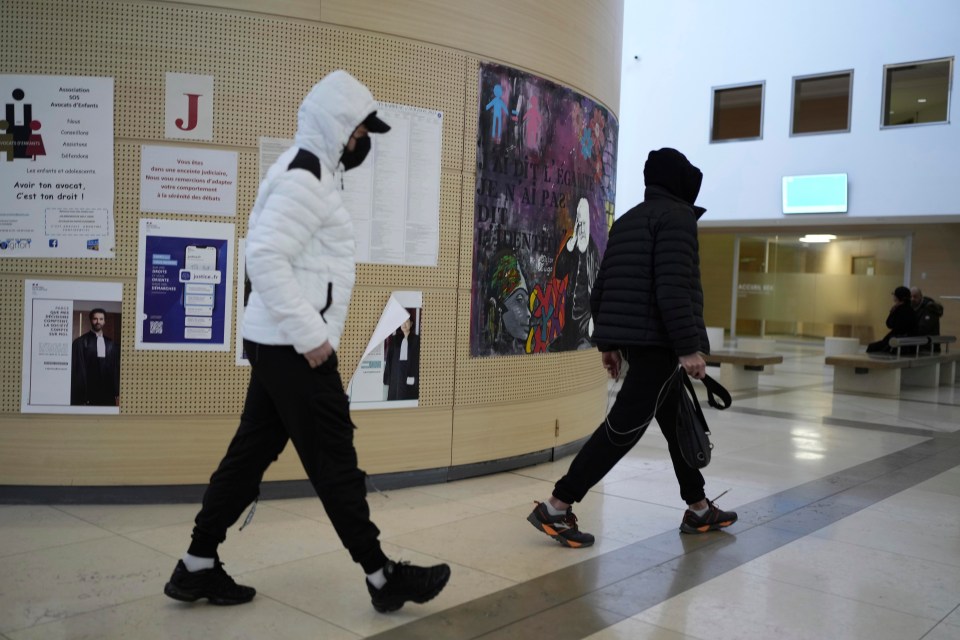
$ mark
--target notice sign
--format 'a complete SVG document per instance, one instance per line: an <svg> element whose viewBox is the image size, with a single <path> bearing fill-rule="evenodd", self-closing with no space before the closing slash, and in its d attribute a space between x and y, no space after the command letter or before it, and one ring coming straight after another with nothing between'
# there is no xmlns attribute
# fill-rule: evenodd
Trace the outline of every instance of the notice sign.
<svg viewBox="0 0 960 640"><path fill-rule="evenodd" d="M165 138L172 138L213 141L213 104L214 82L213 76L166 72L165 109Z"/></svg>
<svg viewBox="0 0 960 640"><path fill-rule="evenodd" d="M374 153L361 166L343 174L343 200L354 221L357 262L427 266L436 266L438 254L443 113L438 111L403 105L378 103L378 115L392 127L388 134L371 136Z"/></svg>
<svg viewBox="0 0 960 640"><path fill-rule="evenodd" d="M143 146L141 150L141 173L140 210L144 212L175 213L234 216L236 211L238 154L234 152L193 148L158 146Z"/></svg>
<svg viewBox="0 0 960 640"><path fill-rule="evenodd" d="M141 219L140 224L137 301L136 349L152 350L229 351L234 224L212 223Z"/></svg>
<svg viewBox="0 0 960 640"><path fill-rule="evenodd" d="M0 75L0 100L4 105L0 117L0 258L114 258L114 197L113 78L58 76Z"/></svg>
<svg viewBox="0 0 960 640"><path fill-rule="evenodd" d="M95 414L118 414L121 396L120 382L122 283L103 282L26 280L24 299L21 413Z"/></svg>
<svg viewBox="0 0 960 640"><path fill-rule="evenodd" d="M422 291L395 291L390 296L347 389L351 410L394 408L407 408L419 406L420 375L419 371L422 316Z"/></svg>
<svg viewBox="0 0 960 640"><path fill-rule="evenodd" d="M371 136L372 151L362 165L341 175L343 189L340 193L346 208L351 214L354 226L356 261L368 263L436 266L439 247L440 188L443 112L410 106L379 102L377 114L392 127L388 134ZM293 146L295 140L260 137L260 181L283 152Z"/></svg>

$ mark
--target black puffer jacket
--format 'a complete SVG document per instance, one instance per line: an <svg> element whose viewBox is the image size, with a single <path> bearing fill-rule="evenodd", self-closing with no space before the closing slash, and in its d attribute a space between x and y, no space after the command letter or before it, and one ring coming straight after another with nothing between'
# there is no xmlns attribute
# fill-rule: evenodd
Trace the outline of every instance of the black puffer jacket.
<svg viewBox="0 0 960 640"><path fill-rule="evenodd" d="M709 348L703 317L703 294L700 278L697 230L697 221L706 209L694 206L703 176L679 151L671 149L650 152L644 171L647 186L644 201L614 222L591 297L591 309L595 325L593 341L603 352L629 346L655 346L672 348L679 357L701 351L708 354Z"/></svg>

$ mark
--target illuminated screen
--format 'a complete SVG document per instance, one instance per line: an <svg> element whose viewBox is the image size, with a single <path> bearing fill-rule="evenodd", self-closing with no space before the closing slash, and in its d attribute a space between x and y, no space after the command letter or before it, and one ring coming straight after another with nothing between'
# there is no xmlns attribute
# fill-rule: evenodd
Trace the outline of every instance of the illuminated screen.
<svg viewBox="0 0 960 640"><path fill-rule="evenodd" d="M825 174L823 175L789 176L782 177L782 190L783 214L820 213L847 213L847 174Z"/></svg>

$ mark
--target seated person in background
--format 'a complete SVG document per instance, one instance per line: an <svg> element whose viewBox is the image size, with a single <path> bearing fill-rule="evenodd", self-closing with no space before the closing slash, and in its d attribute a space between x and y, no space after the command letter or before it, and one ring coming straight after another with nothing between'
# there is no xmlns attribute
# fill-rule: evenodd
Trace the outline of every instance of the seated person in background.
<svg viewBox="0 0 960 640"><path fill-rule="evenodd" d="M916 315L918 323L918 335L936 336L940 335L940 318L943 314L943 306L929 297L924 297L919 287L911 287L910 292L911 307ZM940 345L934 345L934 352L940 352Z"/></svg>
<svg viewBox="0 0 960 640"><path fill-rule="evenodd" d="M910 305L910 290L903 286L898 286L893 293L894 301L885 324L890 330L882 340L868 344L867 353L896 353L896 350L890 347L889 342L892 337L918 336L918 328L917 317ZM911 352L915 353L916 347L907 347L900 350L901 355Z"/></svg>

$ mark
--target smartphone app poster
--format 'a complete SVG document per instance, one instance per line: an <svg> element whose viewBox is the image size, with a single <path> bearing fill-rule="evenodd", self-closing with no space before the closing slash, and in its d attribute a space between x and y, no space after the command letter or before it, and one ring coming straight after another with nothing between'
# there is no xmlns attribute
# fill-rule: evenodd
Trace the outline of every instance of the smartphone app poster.
<svg viewBox="0 0 960 640"><path fill-rule="evenodd" d="M114 78L76 76L0 75L0 100L3 104L3 113L0 117L0 258L113 258L115 245L114 204Z"/></svg>
<svg viewBox="0 0 960 640"><path fill-rule="evenodd" d="M51 280L25 280L22 361L21 413L93 414L118 414L122 395L120 384L121 350L121 315L122 283Z"/></svg>
<svg viewBox="0 0 960 640"><path fill-rule="evenodd" d="M237 313L235 337L235 365L240 366L250 366L243 344L242 330L244 313L252 288L250 281L246 275L245 264L245 251L246 237L240 237L237 242L237 274L236 297Z"/></svg>
<svg viewBox="0 0 960 640"><path fill-rule="evenodd" d="M419 406L421 335L423 312L422 291L395 291L390 296L348 387L351 409L374 409L415 407Z"/></svg>
<svg viewBox="0 0 960 640"><path fill-rule="evenodd" d="M136 348L150 350L230 351L230 331L234 225L230 223L210 223L170 220L141 219L139 237L136 338Z"/></svg>

